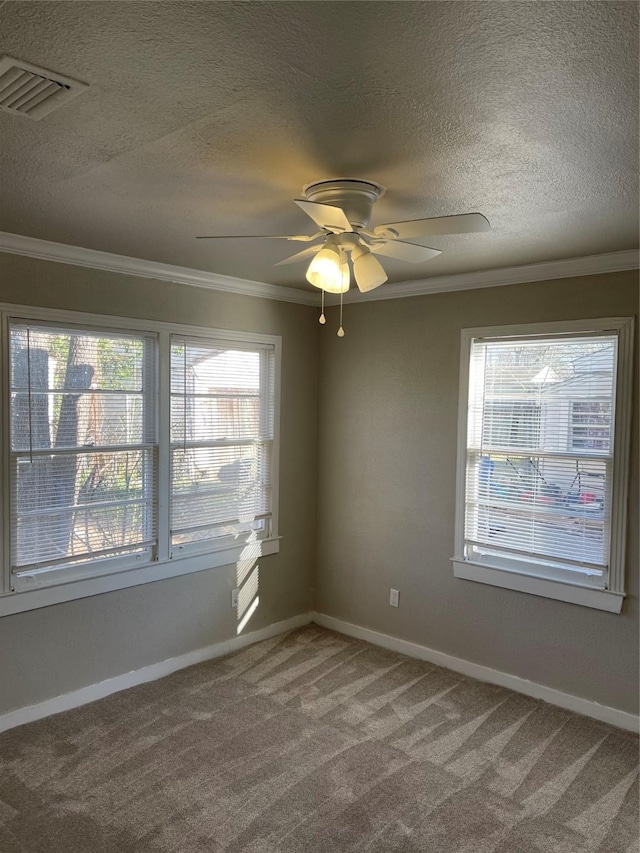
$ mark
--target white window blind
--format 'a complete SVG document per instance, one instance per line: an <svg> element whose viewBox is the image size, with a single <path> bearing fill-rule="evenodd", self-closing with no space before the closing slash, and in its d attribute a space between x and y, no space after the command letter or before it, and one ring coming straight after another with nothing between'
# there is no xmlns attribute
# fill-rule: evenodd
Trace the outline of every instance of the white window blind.
<svg viewBox="0 0 640 853"><path fill-rule="evenodd" d="M611 534L611 488L613 465L617 335L595 333L586 335L537 337L529 339L471 340L468 407L464 529L465 558L497 568L526 570L534 564L538 573L603 588L607 585Z"/></svg>
<svg viewBox="0 0 640 853"><path fill-rule="evenodd" d="M14 321L10 323L10 424L11 554L12 572L16 578L36 572L60 572L66 567L102 560L151 558L156 539L154 504L156 457L154 413L150 398L154 383L154 337L34 324Z"/></svg>
<svg viewBox="0 0 640 853"><path fill-rule="evenodd" d="M248 531L262 538L269 535L272 510L274 425L274 346L265 344L234 344L222 341L173 336L171 348L171 493L170 516L172 552L210 548L213 540L222 545L226 539Z"/></svg>

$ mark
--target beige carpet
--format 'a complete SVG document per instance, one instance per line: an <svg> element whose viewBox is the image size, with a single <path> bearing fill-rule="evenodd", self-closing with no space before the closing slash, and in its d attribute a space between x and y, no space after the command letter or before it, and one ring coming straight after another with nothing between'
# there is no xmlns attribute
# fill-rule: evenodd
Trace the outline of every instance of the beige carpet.
<svg viewBox="0 0 640 853"><path fill-rule="evenodd" d="M0 852L5 853L268 853L365 853L638 853L638 742L635 736L531 699L311 625L247 649L0 736Z"/></svg>

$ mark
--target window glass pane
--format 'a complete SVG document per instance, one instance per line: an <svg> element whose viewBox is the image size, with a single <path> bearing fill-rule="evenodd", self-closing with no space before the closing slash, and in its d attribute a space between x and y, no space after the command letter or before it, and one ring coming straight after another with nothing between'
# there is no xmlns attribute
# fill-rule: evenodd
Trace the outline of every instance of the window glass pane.
<svg viewBox="0 0 640 853"><path fill-rule="evenodd" d="M575 436L584 449L607 454L611 448L610 423L615 374L617 339L611 335L592 338L496 342L473 342L469 402L469 446L497 449L502 447L563 452L573 450L573 427L585 426L579 420L591 414L593 444L586 443L579 433Z"/></svg>
<svg viewBox="0 0 640 853"><path fill-rule="evenodd" d="M62 564L104 555L115 555L138 550L155 537L152 500L155 478L155 450L132 447L153 441L153 426L146 385L152 385L148 376L153 352L152 339L16 323L11 325L10 338L11 351L12 549L14 567Z"/></svg>
<svg viewBox="0 0 640 853"><path fill-rule="evenodd" d="M148 485L152 476L153 461L151 449L125 452L73 454L34 457L32 462L28 456L17 456L15 460L14 492L16 544L15 566L22 566L53 561L64 563L107 550L116 553L134 550L150 538L153 510Z"/></svg>
<svg viewBox="0 0 640 853"><path fill-rule="evenodd" d="M607 464L604 460L577 461L555 457L539 457L497 454L475 454L470 458L467 470L466 536L468 540L498 549L569 560L601 567L606 565L608 544L605 532L605 521L608 517Z"/></svg>
<svg viewBox="0 0 640 853"><path fill-rule="evenodd" d="M74 332L56 331L39 327L11 326L11 407L11 443L14 450L29 449L64 448L136 443L144 442L144 396L142 390L144 340Z"/></svg>
<svg viewBox="0 0 640 853"><path fill-rule="evenodd" d="M175 339L172 346L171 418L172 462L171 536L174 546L253 530L264 531L271 512L271 452L273 433L273 348L257 345L251 349L246 345L229 347L212 342Z"/></svg>
<svg viewBox="0 0 640 853"><path fill-rule="evenodd" d="M31 388L55 390L95 388L99 389L137 391L142 390L144 340L140 338L119 336L106 333L72 330L63 330L16 323L11 324L11 366L12 390L26 390L28 382L27 355L30 351Z"/></svg>

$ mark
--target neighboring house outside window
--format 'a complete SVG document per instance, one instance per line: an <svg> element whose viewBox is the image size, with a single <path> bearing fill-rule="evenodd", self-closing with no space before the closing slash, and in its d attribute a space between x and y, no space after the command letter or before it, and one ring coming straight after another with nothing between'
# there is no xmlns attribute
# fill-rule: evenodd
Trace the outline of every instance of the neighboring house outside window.
<svg viewBox="0 0 640 853"><path fill-rule="evenodd" d="M456 576L619 611L624 593L624 517L626 498L630 397L631 321L607 321L597 322L486 330L464 330L463 339L458 495L454 571Z"/></svg>
<svg viewBox="0 0 640 853"><path fill-rule="evenodd" d="M609 446L611 429L611 402L576 401L571 404L571 447L578 450L593 449L591 450L603 449Z"/></svg>

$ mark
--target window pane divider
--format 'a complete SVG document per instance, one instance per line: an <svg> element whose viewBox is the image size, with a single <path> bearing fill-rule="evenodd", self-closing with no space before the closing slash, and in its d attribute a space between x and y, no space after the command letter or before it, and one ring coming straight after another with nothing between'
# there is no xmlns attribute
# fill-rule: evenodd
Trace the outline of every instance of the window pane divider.
<svg viewBox="0 0 640 853"><path fill-rule="evenodd" d="M90 501L80 504L75 504L71 506L53 506L19 512L16 512L16 518L25 518L52 515L58 515L71 514L88 510L120 507L123 506L148 505L152 503L151 497L147 498L133 498L129 500L97 501Z"/></svg>
<svg viewBox="0 0 640 853"><path fill-rule="evenodd" d="M10 451L12 458L27 457L30 455L35 456L46 456L73 455L103 453L132 452L154 449L155 444L151 443L138 443L136 444L98 445L90 445L63 447L33 448L31 454L28 447L20 449L13 449Z"/></svg>
<svg viewBox="0 0 640 853"><path fill-rule="evenodd" d="M158 351L156 393L156 407L158 438L158 491L157 496L158 516L158 536L157 557L159 561L166 561L171 557L170 532L171 454L171 444L170 440L171 422L170 404L171 400L170 390L171 384L171 335L169 331L161 330L158 335Z"/></svg>
<svg viewBox="0 0 640 853"><path fill-rule="evenodd" d="M0 482L2 487L0 491L0 559L2 559L2 571L0 571L0 592L7 593L13 591L13 587L11 571L11 532L10 479L10 468L9 459L11 418L9 400L10 396L9 391L11 383L9 316L3 311L0 316L0 390L2 405L0 405L0 436L1 442L0 465Z"/></svg>
<svg viewBox="0 0 640 853"><path fill-rule="evenodd" d="M260 399L260 393L215 393L193 392L187 392L187 398L204 399ZM184 399L184 393L180 391L171 391L171 397L180 400Z"/></svg>
<svg viewBox="0 0 640 853"><path fill-rule="evenodd" d="M224 483L220 483L212 486L201 488L194 488L174 491L173 496L173 500L179 500L184 498L203 497L201 498L210 497L222 496L234 493L234 487ZM263 484L257 482L256 486L260 488L269 488Z"/></svg>
<svg viewBox="0 0 640 853"><path fill-rule="evenodd" d="M91 387L80 391L75 389L65 388L56 389L46 388L40 388L31 386L31 393L39 395L58 395L62 396L67 394L76 395L80 394L84 396L93 394L106 395L131 396L144 396L144 391L140 389L101 389ZM23 393L25 394L29 392L29 386L15 386L11 388L11 393Z"/></svg>
<svg viewBox="0 0 640 853"><path fill-rule="evenodd" d="M493 453L513 457L529 457L552 458L564 459L582 461L591 461L595 460L610 461L613 459L613 455L609 453L594 452L592 453L582 453L579 451L552 451L540 449L507 447L500 445L484 445L480 446L469 446L466 451L471 455L482 455L486 453Z"/></svg>
<svg viewBox="0 0 640 853"><path fill-rule="evenodd" d="M507 554L512 553L516 553L521 556L528 557L538 561L548 567L561 571L564 569L560 562L554 562L553 555L545 555L538 552L491 544L475 539L466 537L465 543L490 551L500 551ZM595 571L600 574L607 569L607 565L576 561L569 559L562 558L561 563L569 566L573 566L586 571Z"/></svg>
<svg viewBox="0 0 640 853"><path fill-rule="evenodd" d="M220 520L214 520L207 523L203 523L184 527L172 528L172 534L177 534L196 531L200 530L220 527L233 524L243 523L243 519L237 517ZM264 520L271 517L271 513L263 513L261 514L252 514L251 521L258 520Z"/></svg>
<svg viewBox="0 0 640 853"><path fill-rule="evenodd" d="M602 522L604 518L603 513L586 510L580 512L575 508L546 506L535 498L526 502L502 502L498 500L488 500L476 499L468 497L465 505L488 509L507 510L516 514L529 517L533 515L541 518L547 516L551 518L566 517L578 520L589 520Z"/></svg>
<svg viewBox="0 0 640 853"><path fill-rule="evenodd" d="M489 335L485 337L481 334L473 335L473 339L484 344L514 342L534 345L551 337L557 340L565 340L569 341L586 337L598 337L611 335L616 333L617 329L614 323L619 318L615 318L611 328L589 328L587 323L584 330L563 333L557 332L534 332L519 334L515 333L510 335L501 336Z"/></svg>
<svg viewBox="0 0 640 853"><path fill-rule="evenodd" d="M172 450L196 449L201 448L230 447L238 447L259 445L267 443L274 439L268 438L264 439L260 438L255 438L251 439L224 439L204 440L172 441L171 446Z"/></svg>
<svg viewBox="0 0 640 853"><path fill-rule="evenodd" d="M149 540L145 541L137 541L124 546L116 546L109 548L77 555L70 555L63 558L40 562L36 564L29 564L14 566L12 572L16 576L20 576L24 574L31 574L57 566L71 566L75 565L86 566L94 559L115 554L134 554L142 549L151 547L155 544L154 540Z"/></svg>

